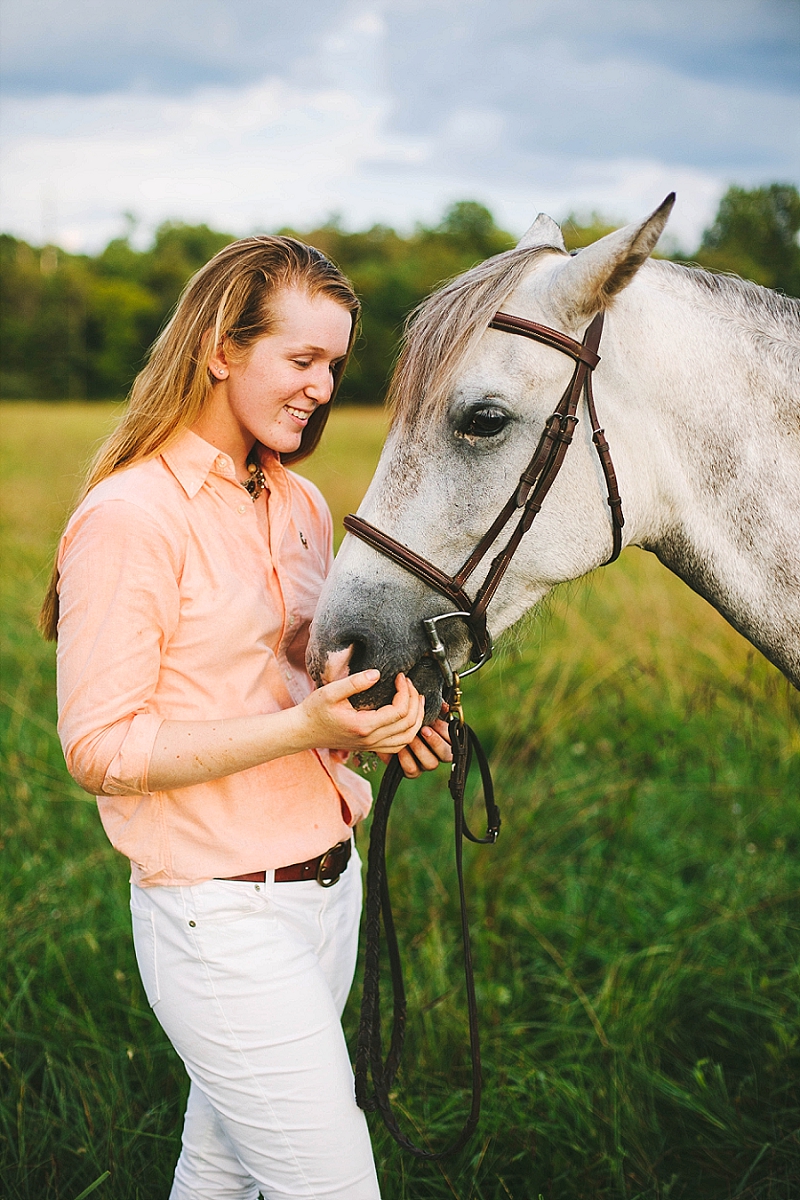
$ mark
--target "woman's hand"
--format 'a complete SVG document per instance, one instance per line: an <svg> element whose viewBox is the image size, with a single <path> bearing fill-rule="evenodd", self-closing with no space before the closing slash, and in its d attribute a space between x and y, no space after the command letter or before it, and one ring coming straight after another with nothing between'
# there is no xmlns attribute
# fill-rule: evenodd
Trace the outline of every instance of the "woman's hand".
<svg viewBox="0 0 800 1200"><path fill-rule="evenodd" d="M424 716L424 699L406 676L400 673L395 679L396 691L392 703L377 710L356 710L350 703L351 697L372 687L380 677L378 670L370 669L327 684L309 695L295 711L298 718L306 723L302 736L312 747L367 751L388 755L400 752L417 738ZM421 752L427 761L431 752L421 745Z"/></svg>
<svg viewBox="0 0 800 1200"><path fill-rule="evenodd" d="M321 741L317 742L318 746L332 745L331 740L341 728L340 741L335 745L337 749L375 752L385 763L396 752L406 778L416 778L424 771L433 770L443 762L452 762L452 754L447 723L438 719L430 726L420 726L424 710L424 701L411 681L401 673L395 680L397 690L392 705L376 710L355 710L350 703L350 697L368 689L379 679L377 670L368 670L326 685L310 695L303 703L311 710L312 720L319 723Z"/></svg>
<svg viewBox="0 0 800 1200"><path fill-rule="evenodd" d="M409 778L416 778L424 771L434 770L442 763L451 763L453 758L447 722L438 718L431 726L422 726L418 733L407 746L398 752L398 759L405 776ZM388 763L390 755L382 752L379 756L384 763Z"/></svg>
<svg viewBox="0 0 800 1200"><path fill-rule="evenodd" d="M409 744L398 753L399 762L406 778L417 778L422 772L436 769L442 763L451 763L453 758L447 722L438 718L431 726L423 726Z"/></svg>

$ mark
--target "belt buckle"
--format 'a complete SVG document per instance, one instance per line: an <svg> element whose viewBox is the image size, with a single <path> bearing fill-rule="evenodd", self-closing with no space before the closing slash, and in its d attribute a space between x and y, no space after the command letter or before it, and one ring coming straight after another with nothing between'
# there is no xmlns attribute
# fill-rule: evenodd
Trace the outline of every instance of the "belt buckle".
<svg viewBox="0 0 800 1200"><path fill-rule="evenodd" d="M330 857L343 849L346 843L341 841L324 853L320 859L316 874L316 880L319 885L325 888L331 887L338 882L341 876L341 871L329 879L322 879L323 873L329 864Z"/></svg>

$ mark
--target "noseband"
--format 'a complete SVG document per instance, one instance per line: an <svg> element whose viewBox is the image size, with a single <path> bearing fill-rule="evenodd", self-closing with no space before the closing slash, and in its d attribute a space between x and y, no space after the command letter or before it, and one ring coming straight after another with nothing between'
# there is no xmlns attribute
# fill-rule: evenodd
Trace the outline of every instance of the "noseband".
<svg viewBox="0 0 800 1200"><path fill-rule="evenodd" d="M588 327L581 343L558 331L513 315L497 311L488 328L534 339L575 359L574 373L552 415L548 418L533 457L521 475L515 491L460 569L451 577L406 546L358 516L350 514L344 518L345 529L449 599L457 610L424 623L434 658L438 661L448 684L453 681L436 628L436 621L457 616L463 618L471 634L473 671L492 655L492 643L486 619L487 609L523 537L532 524L560 470L578 422L577 410L582 393L585 397L594 442L606 482L612 523L612 552L606 562L613 562L620 554L624 519L617 481L604 431L599 425L592 390L592 372L600 360L598 352L603 325L603 313L597 314ZM504 548L495 557L473 601L463 588L516 512L520 517Z"/></svg>

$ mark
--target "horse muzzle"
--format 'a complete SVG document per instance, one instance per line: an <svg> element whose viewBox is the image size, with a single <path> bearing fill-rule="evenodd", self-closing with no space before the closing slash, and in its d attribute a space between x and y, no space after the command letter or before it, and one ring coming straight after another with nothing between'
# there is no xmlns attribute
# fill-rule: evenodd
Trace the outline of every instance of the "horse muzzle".
<svg viewBox="0 0 800 1200"><path fill-rule="evenodd" d="M378 668L382 678L370 689L353 697L351 701L356 708L378 708L391 702L395 692L395 678L400 673L406 674L425 698L425 720L431 722L441 714L444 691L452 681L452 671L469 662L472 641L462 620L443 620L440 600L432 596L423 611L414 611L418 606L406 595L373 594L372 587L351 587L349 603L340 596L323 605L314 618L307 655L308 670L318 685L370 668ZM434 645L426 631L425 624L432 625L436 636Z"/></svg>

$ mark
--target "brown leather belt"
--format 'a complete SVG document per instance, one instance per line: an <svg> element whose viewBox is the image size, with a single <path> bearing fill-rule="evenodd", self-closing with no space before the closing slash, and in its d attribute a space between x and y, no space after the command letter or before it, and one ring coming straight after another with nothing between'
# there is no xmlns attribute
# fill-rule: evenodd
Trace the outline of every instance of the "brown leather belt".
<svg viewBox="0 0 800 1200"><path fill-rule="evenodd" d="M323 887L329 887L336 883L346 869L352 853L352 840L348 839L338 843L321 855L309 860L275 869L274 876L276 883L315 880ZM236 881L262 883L266 881L266 869L231 877L223 877L223 881Z"/></svg>

